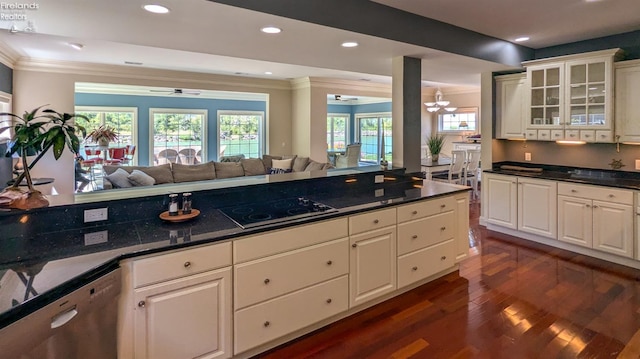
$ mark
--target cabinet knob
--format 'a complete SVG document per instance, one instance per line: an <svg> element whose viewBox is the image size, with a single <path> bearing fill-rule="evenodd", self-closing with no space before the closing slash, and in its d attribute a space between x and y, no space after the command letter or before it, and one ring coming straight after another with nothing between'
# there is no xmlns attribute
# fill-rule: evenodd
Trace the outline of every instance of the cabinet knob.
<svg viewBox="0 0 640 359"><path fill-rule="evenodd" d="M413 215L417 215L418 213L419 212L414 210L412 213Z"/></svg>
<svg viewBox="0 0 640 359"><path fill-rule="evenodd" d="M587 138L592 137L588 134L585 134L584 137Z"/></svg>
<svg viewBox="0 0 640 359"><path fill-rule="evenodd" d="M374 224L378 224L379 222L378 218L377 220L376 218L373 222Z"/></svg>
<svg viewBox="0 0 640 359"><path fill-rule="evenodd" d="M270 326L270 322L269 321L265 321L263 325L265 326L263 327L269 327Z"/></svg>
<svg viewBox="0 0 640 359"><path fill-rule="evenodd" d="M414 235L410 238L415 239L419 238L418 237L418 235Z"/></svg>
<svg viewBox="0 0 640 359"><path fill-rule="evenodd" d="M616 196L612 194L609 194L608 196L609 198L613 198Z"/></svg>
<svg viewBox="0 0 640 359"><path fill-rule="evenodd" d="M332 299L330 298L329 297L326 301L327 304L328 302L328 304L332 303Z"/></svg>
<svg viewBox="0 0 640 359"><path fill-rule="evenodd" d="M441 231L445 231L446 229L446 227L444 226L440 228Z"/></svg>
<svg viewBox="0 0 640 359"><path fill-rule="evenodd" d="M447 257L446 256L442 256L441 259L442 260L446 260Z"/></svg>
<svg viewBox="0 0 640 359"><path fill-rule="evenodd" d="M187 268L189 268L191 266L191 262L189 261L188 261L184 263L184 267Z"/></svg>
<svg viewBox="0 0 640 359"><path fill-rule="evenodd" d="M575 137L575 135L574 134L570 134L569 137Z"/></svg>
<svg viewBox="0 0 640 359"><path fill-rule="evenodd" d="M143 308L144 308L146 304L145 301L139 301L138 303L138 307Z"/></svg>
<svg viewBox="0 0 640 359"><path fill-rule="evenodd" d="M606 138L607 136L608 135L601 134L600 137L602 138Z"/></svg>
<svg viewBox="0 0 640 359"><path fill-rule="evenodd" d="M593 205L593 208L597 208L600 206L596 205Z"/></svg>
<svg viewBox="0 0 640 359"><path fill-rule="evenodd" d="M332 265L332 261L330 260L325 263L328 265Z"/></svg>
<svg viewBox="0 0 640 359"><path fill-rule="evenodd" d="M355 243L351 245L353 246L351 247L356 248L357 246L357 244Z"/></svg>
<svg viewBox="0 0 640 359"><path fill-rule="evenodd" d="M270 278L269 280L268 278L264 280L265 285L266 284L269 284L270 282Z"/></svg>
<svg viewBox="0 0 640 359"><path fill-rule="evenodd" d="M414 271L417 271L418 267L416 266L412 267L413 272Z"/></svg>
<svg viewBox="0 0 640 359"><path fill-rule="evenodd" d="M573 189L570 191L573 193L577 193L577 190Z"/></svg>
<svg viewBox="0 0 640 359"><path fill-rule="evenodd" d="M440 208L445 208L446 206L446 204L442 204L441 203Z"/></svg>
<svg viewBox="0 0 640 359"><path fill-rule="evenodd" d="M591 205L587 204L586 205L587 208L591 208Z"/></svg>

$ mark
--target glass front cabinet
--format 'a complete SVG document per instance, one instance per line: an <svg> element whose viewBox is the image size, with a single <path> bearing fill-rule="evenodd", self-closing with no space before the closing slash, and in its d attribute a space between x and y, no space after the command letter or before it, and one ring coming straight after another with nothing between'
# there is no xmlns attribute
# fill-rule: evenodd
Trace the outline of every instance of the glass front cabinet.
<svg viewBox="0 0 640 359"><path fill-rule="evenodd" d="M613 64L622 53L619 48L582 54L530 61L523 63L527 70L528 115L526 119L525 138L532 140L601 142L614 142L613 129Z"/></svg>

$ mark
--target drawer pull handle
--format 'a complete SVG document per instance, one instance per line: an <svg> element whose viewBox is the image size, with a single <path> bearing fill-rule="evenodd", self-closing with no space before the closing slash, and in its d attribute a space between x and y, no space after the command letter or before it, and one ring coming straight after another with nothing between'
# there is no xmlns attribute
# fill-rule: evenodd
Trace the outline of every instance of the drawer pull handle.
<svg viewBox="0 0 640 359"><path fill-rule="evenodd" d="M586 205L587 208L591 208L591 205L587 204Z"/></svg>
<svg viewBox="0 0 640 359"><path fill-rule="evenodd" d="M441 231L445 231L446 229L446 227L444 226L440 228Z"/></svg>
<svg viewBox="0 0 640 359"><path fill-rule="evenodd" d="M351 245L353 246L351 247L356 248L357 246L357 244L355 243Z"/></svg>
<svg viewBox="0 0 640 359"><path fill-rule="evenodd" d="M377 220L376 218L373 222L374 224L378 224L379 222L378 218Z"/></svg>
<svg viewBox="0 0 640 359"><path fill-rule="evenodd" d="M613 198L616 196L612 194L609 194L608 196L609 198Z"/></svg>
<svg viewBox="0 0 640 359"><path fill-rule="evenodd" d="M143 308L147 305L146 304L145 301L139 301L138 303L138 307Z"/></svg>
<svg viewBox="0 0 640 359"><path fill-rule="evenodd" d="M442 260L446 260L447 257L446 256L442 256L441 259Z"/></svg>
<svg viewBox="0 0 640 359"><path fill-rule="evenodd" d="M418 235L414 235L413 234L412 239L417 239L418 237Z"/></svg>
<svg viewBox="0 0 640 359"><path fill-rule="evenodd" d="M440 208L445 208L446 206L446 204L442 204L441 203Z"/></svg>
<svg viewBox="0 0 640 359"><path fill-rule="evenodd" d="M189 268L191 266L191 262L188 261L184 263L184 267L187 268Z"/></svg>
<svg viewBox="0 0 640 359"><path fill-rule="evenodd" d="M417 271L418 267L416 266L412 267L413 272L414 271Z"/></svg>
<svg viewBox="0 0 640 359"><path fill-rule="evenodd" d="M598 206L597 205L593 205L593 208L598 208Z"/></svg>
<svg viewBox="0 0 640 359"><path fill-rule="evenodd" d="M577 193L577 190L573 189L570 191L573 193Z"/></svg>
<svg viewBox="0 0 640 359"><path fill-rule="evenodd" d="M325 263L328 265L332 265L332 261L330 260Z"/></svg>
<svg viewBox="0 0 640 359"><path fill-rule="evenodd" d="M326 300L326 303L330 304L331 302L332 304L332 299L330 298Z"/></svg>
<svg viewBox="0 0 640 359"><path fill-rule="evenodd" d="M414 210L412 213L413 215L417 215L418 213L419 212Z"/></svg>
<svg viewBox="0 0 640 359"><path fill-rule="evenodd" d="M269 321L265 321L264 323L264 327L269 327L270 326L270 322Z"/></svg>
<svg viewBox="0 0 640 359"><path fill-rule="evenodd" d="M269 280L268 278L264 280L265 285L266 284L269 284L270 282L270 278Z"/></svg>

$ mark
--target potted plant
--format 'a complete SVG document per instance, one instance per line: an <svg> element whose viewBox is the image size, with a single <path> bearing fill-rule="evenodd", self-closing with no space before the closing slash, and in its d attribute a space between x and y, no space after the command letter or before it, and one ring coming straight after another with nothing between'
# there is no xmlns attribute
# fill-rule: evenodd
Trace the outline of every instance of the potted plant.
<svg viewBox="0 0 640 359"><path fill-rule="evenodd" d="M432 157L432 161L437 162L445 140L445 136L440 134L436 134L429 136L427 139L427 145Z"/></svg>
<svg viewBox="0 0 640 359"><path fill-rule="evenodd" d="M84 138L86 131L82 126L75 125L72 119L77 116L86 119L86 116L64 113L59 113L51 109L40 110L44 105L30 111L26 111L22 117L11 113L0 113L0 116L8 116L12 118L12 125L0 128L0 133L12 128L14 132L8 144L6 155L8 157L17 154L21 157L24 170L14 181L11 186L0 192L0 206L23 209L46 207L49 203L42 193L34 189L30 171L41 158L52 148L55 160L60 158L66 146L74 153L78 154L80 141L76 133L81 132ZM23 190L18 186L26 179L27 189ZM27 156L35 156L29 164Z"/></svg>
<svg viewBox="0 0 640 359"><path fill-rule="evenodd" d="M104 147L108 147L109 142L117 140L118 136L117 132L112 128L108 126L102 125L89 133L86 137L86 139L89 139L100 146Z"/></svg>

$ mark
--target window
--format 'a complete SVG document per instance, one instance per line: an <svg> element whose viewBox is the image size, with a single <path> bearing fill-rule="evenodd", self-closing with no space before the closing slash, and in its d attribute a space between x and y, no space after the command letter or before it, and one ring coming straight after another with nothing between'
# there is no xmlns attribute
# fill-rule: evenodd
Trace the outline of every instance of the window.
<svg viewBox="0 0 640 359"><path fill-rule="evenodd" d="M327 118L327 140L328 150L343 150L346 148L348 124L349 114L329 114Z"/></svg>
<svg viewBox="0 0 640 359"><path fill-rule="evenodd" d="M76 123L84 127L88 133L97 128L103 125L114 129L118 136L117 140L113 144L118 147L123 147L127 145L137 145L137 108L107 107L81 106L77 106L74 113L86 116L88 121L81 118L76 118ZM89 138L82 142L80 152L82 155L84 152L84 145L87 144L95 145Z"/></svg>
<svg viewBox="0 0 640 359"><path fill-rule="evenodd" d="M219 156L239 155L241 154L248 158L260 158L264 152L265 144L265 127L264 112L258 111L218 111L219 146L218 149Z"/></svg>
<svg viewBox="0 0 640 359"><path fill-rule="evenodd" d="M387 161L391 162L392 154L392 121L390 112L381 114L356 114L357 132L357 139L362 144L361 151L361 162L378 163L383 155ZM384 148L383 152L380 148Z"/></svg>
<svg viewBox="0 0 640 359"><path fill-rule="evenodd" d="M11 113L11 101L12 95L0 91L0 112ZM0 128L10 127L12 124L12 118L8 116L0 117ZM8 129L0 133L0 143L11 138L12 131ZM0 156L4 156L4 154L0 154Z"/></svg>
<svg viewBox="0 0 640 359"><path fill-rule="evenodd" d="M477 132L477 125L478 109L474 107L472 108L459 108L455 111L451 113L442 113L438 115L438 132Z"/></svg>
<svg viewBox="0 0 640 359"><path fill-rule="evenodd" d="M151 132L151 137L150 142L152 147L150 153L151 163L155 165L161 165L169 162L187 164L194 164L206 161L206 141L204 141L206 132L207 110L187 109L164 109L156 108L150 110Z"/></svg>

